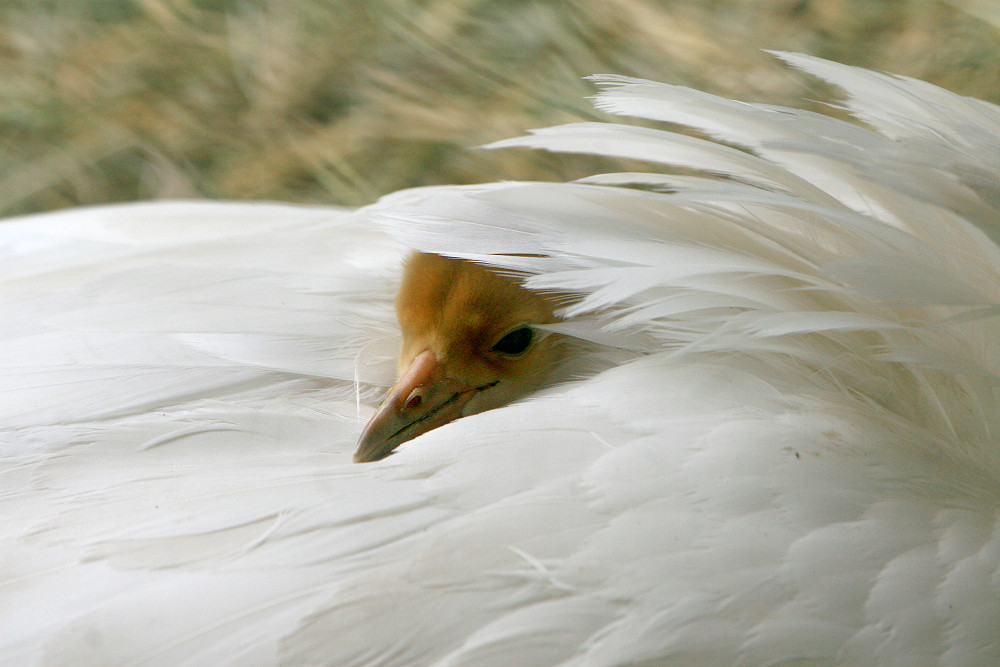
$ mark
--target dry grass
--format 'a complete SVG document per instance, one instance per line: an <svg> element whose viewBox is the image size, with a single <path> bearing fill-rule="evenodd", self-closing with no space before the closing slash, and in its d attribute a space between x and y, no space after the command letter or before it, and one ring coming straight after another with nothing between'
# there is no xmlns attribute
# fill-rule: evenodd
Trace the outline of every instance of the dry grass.
<svg viewBox="0 0 1000 667"><path fill-rule="evenodd" d="M722 94L787 103L821 95L810 82L778 66L761 48L794 50L924 78L966 94L1000 102L1000 32L950 4L932 0L295 0L4 0L0 10L0 215L83 204L160 197L264 199L358 205L397 189L426 184L534 178L561 179L584 175L600 164L522 151L476 151L469 148L544 125L598 117L584 97L592 92L584 74L614 72L687 84Z"/></svg>

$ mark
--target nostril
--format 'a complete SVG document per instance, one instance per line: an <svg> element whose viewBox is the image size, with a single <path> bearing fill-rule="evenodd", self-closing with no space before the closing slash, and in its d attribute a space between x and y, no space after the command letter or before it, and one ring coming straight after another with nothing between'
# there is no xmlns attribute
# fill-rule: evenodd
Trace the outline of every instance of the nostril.
<svg viewBox="0 0 1000 667"><path fill-rule="evenodd" d="M406 400L405 406L407 409L411 409L416 408L420 406L422 402L422 397L418 394L414 393Z"/></svg>

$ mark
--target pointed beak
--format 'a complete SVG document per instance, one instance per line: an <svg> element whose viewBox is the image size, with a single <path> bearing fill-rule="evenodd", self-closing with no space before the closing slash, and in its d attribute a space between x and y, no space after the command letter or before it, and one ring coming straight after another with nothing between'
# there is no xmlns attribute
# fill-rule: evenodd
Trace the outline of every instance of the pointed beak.
<svg viewBox="0 0 1000 667"><path fill-rule="evenodd" d="M487 387L472 387L447 377L445 368L430 350L416 356L398 382L390 389L386 398L361 435L354 459L356 463L376 461L387 456L400 444L460 417L464 407L478 392Z"/></svg>

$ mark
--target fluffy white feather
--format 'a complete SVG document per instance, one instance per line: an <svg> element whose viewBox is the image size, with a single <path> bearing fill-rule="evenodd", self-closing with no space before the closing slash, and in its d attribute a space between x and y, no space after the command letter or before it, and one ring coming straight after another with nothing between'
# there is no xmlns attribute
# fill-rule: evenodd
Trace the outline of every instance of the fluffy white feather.
<svg viewBox="0 0 1000 667"><path fill-rule="evenodd" d="M788 62L847 90L850 108L870 129L796 110L740 103L653 82L603 76L597 105L612 112L686 124L749 152L663 131L596 123L552 129L502 144L616 155L696 168L706 175L607 174L573 184L515 183L402 192L358 212L265 205L166 203L80 210L3 222L1 226L0 473L0 662L14 664L618 665L623 664L990 664L1000 661L1000 454L997 442L1000 276L997 232L1000 110L918 82L783 53ZM396 336L390 304L405 245L526 272L532 288L575 295L555 329L588 342L560 375L580 375L510 406L458 420L415 439L379 464L349 464L356 435L391 376Z"/></svg>

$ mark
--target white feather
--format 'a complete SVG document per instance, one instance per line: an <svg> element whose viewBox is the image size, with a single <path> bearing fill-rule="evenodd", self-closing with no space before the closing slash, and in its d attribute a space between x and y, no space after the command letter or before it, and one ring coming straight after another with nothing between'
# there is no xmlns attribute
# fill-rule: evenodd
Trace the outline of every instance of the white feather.
<svg viewBox="0 0 1000 667"><path fill-rule="evenodd" d="M1000 661L1000 458L998 419L1000 259L996 245L999 110L917 82L783 53L788 62L848 90L850 107L872 130L801 111L739 103L655 82L602 77L601 108L695 127L749 152L659 131L589 123L548 130L508 144L629 157L702 170L703 177L633 174L599 175L576 184L514 183L401 192L358 212L270 205L166 203L77 210L0 223L0 480L0 663L11 664L619 665L624 664L993 664ZM376 465L349 464L356 437L392 372L396 335L391 305L404 245L526 273L529 288L568 294L564 322L546 328L585 341L559 378L574 377L509 406L459 420L419 437Z"/></svg>

